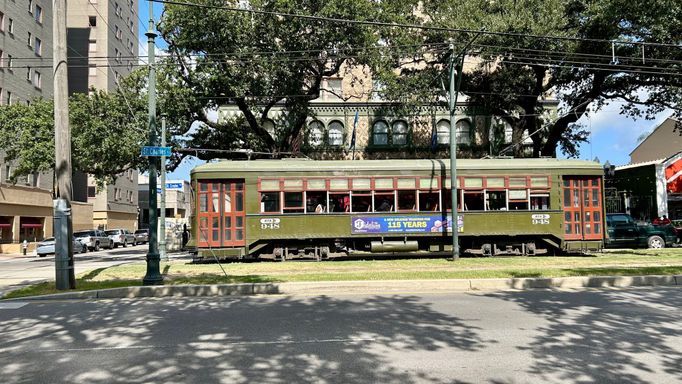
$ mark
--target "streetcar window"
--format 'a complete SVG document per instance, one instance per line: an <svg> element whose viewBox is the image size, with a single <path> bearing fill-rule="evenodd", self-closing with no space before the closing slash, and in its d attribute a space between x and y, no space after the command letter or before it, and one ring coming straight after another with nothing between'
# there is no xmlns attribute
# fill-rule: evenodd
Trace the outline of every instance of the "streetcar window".
<svg viewBox="0 0 682 384"><path fill-rule="evenodd" d="M279 180L274 180L271 179L267 180L261 180L261 190L268 191L275 191L279 190L280 186L280 184Z"/></svg>
<svg viewBox="0 0 682 384"><path fill-rule="evenodd" d="M531 176L531 187L549 187L548 177L544 176L540 177L533 176L532 178Z"/></svg>
<svg viewBox="0 0 682 384"><path fill-rule="evenodd" d="M530 200L531 198L531 209L534 210L549 210L549 194L535 194L531 193Z"/></svg>
<svg viewBox="0 0 682 384"><path fill-rule="evenodd" d="M285 179L284 182L284 189L289 190L302 190L303 188L303 180L301 179Z"/></svg>
<svg viewBox="0 0 682 384"><path fill-rule="evenodd" d="M525 177L510 177L509 180L509 186L513 188L514 187L526 187L527 185L527 181Z"/></svg>
<svg viewBox="0 0 682 384"><path fill-rule="evenodd" d="M444 208L448 211L452 209L452 198L451 189L444 189L443 192L443 204ZM461 189L457 189L457 209L461 211L462 205L462 191Z"/></svg>
<svg viewBox="0 0 682 384"><path fill-rule="evenodd" d="M416 210L416 195L415 191L398 190L398 210Z"/></svg>
<svg viewBox="0 0 682 384"><path fill-rule="evenodd" d="M393 179L391 178L376 178L375 181L375 189L381 189L385 190L388 189L392 189L394 188Z"/></svg>
<svg viewBox="0 0 682 384"><path fill-rule="evenodd" d="M571 205L571 193L570 189L564 189L564 207L570 207Z"/></svg>
<svg viewBox="0 0 682 384"><path fill-rule="evenodd" d="M528 202L526 201L510 201L509 204L509 210L528 210Z"/></svg>
<svg viewBox="0 0 682 384"><path fill-rule="evenodd" d="M340 178L342 179L330 179L330 189L337 190L347 190L348 188L348 180L344 178Z"/></svg>
<svg viewBox="0 0 682 384"><path fill-rule="evenodd" d="M350 212L350 197L348 193L337 193L335 194L329 194L329 201L330 207L329 212Z"/></svg>
<svg viewBox="0 0 682 384"><path fill-rule="evenodd" d="M371 188L370 179L366 178L354 178L356 179L352 179L352 186L354 190L368 190Z"/></svg>
<svg viewBox="0 0 682 384"><path fill-rule="evenodd" d="M307 186L308 190L325 190L326 188L326 180L324 179L308 179L307 182Z"/></svg>
<svg viewBox="0 0 682 384"><path fill-rule="evenodd" d="M261 195L261 212L268 213L280 213L280 205L279 192L262 192Z"/></svg>
<svg viewBox="0 0 682 384"><path fill-rule="evenodd" d="M371 212L372 208L371 203L372 205L371 193L368 191L363 191L361 192L354 192L351 197L352 203L352 212Z"/></svg>
<svg viewBox="0 0 682 384"><path fill-rule="evenodd" d="M300 213L304 212L303 205L303 192L284 192L284 211L288 213Z"/></svg>
<svg viewBox="0 0 682 384"><path fill-rule="evenodd" d="M464 184L466 188L482 188L483 186L483 179L479 177L474 178L468 177L467 176L464 180Z"/></svg>
<svg viewBox="0 0 682 384"><path fill-rule="evenodd" d="M202 193L201 193L199 198L199 202L200 206L199 208L200 212L208 212L208 194Z"/></svg>
<svg viewBox="0 0 682 384"><path fill-rule="evenodd" d="M504 188L505 186L505 182L504 178L500 177L490 177L488 178L487 179L486 184L488 188Z"/></svg>
<svg viewBox="0 0 682 384"><path fill-rule="evenodd" d="M439 202L439 194L431 192L420 192L419 197L419 211L426 212L431 211L435 212L440 210Z"/></svg>
<svg viewBox="0 0 682 384"><path fill-rule="evenodd" d="M393 192L389 193L375 193L374 198L374 211L379 212L387 212L394 211L395 203L395 196Z"/></svg>
<svg viewBox="0 0 682 384"><path fill-rule="evenodd" d="M430 178L420 178L419 181L419 188L422 189L433 190L437 190L438 188L438 179L434 177L433 178L429 177Z"/></svg>
<svg viewBox="0 0 682 384"><path fill-rule="evenodd" d="M327 193L324 191L310 191L306 193L306 206L307 212L312 213L323 213L327 211Z"/></svg>
<svg viewBox="0 0 682 384"><path fill-rule="evenodd" d="M465 191L463 199L464 206L464 210L467 211L480 210L484 210L484 197L483 192L477 192Z"/></svg>
<svg viewBox="0 0 682 384"><path fill-rule="evenodd" d="M507 191L486 191L486 198L487 202L486 207L487 210L506 210L507 204Z"/></svg>

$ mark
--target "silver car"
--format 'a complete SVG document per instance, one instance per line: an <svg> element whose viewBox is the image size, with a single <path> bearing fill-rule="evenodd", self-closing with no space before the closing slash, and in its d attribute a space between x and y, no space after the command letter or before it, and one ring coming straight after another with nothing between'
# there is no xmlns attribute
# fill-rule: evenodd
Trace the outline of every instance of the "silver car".
<svg viewBox="0 0 682 384"><path fill-rule="evenodd" d="M139 229L135 231L134 235L136 239L136 243L139 244L144 243L148 243L149 241L149 230L147 229Z"/></svg>
<svg viewBox="0 0 682 384"><path fill-rule="evenodd" d="M127 247L127 244L136 245L136 239L134 235L129 231L125 229L114 229L105 231L106 235L113 241L114 247L118 247L120 245L123 247Z"/></svg>
<svg viewBox="0 0 682 384"><path fill-rule="evenodd" d="M88 230L86 231L79 231L74 233L74 236L80 241L87 246L88 250L97 251L101 248L113 249L114 245L113 241L101 230Z"/></svg>
<svg viewBox="0 0 682 384"><path fill-rule="evenodd" d="M44 257L49 254L55 254L55 237L51 237L45 239L37 244L36 252L39 257ZM78 240L74 236L73 241L73 246L72 244L74 254L79 253L83 253L87 252L87 246Z"/></svg>

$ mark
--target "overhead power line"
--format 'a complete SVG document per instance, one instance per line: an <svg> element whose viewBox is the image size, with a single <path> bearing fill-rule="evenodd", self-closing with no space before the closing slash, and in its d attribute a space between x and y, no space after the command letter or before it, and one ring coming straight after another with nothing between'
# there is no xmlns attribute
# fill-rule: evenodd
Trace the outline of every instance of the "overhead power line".
<svg viewBox="0 0 682 384"><path fill-rule="evenodd" d="M449 32L492 35L554 40L593 42L626 45L653 46L660 46L680 48L679 44L614 40L572 37L542 35L508 32L502 32L474 30L458 28L440 27L427 26L414 24L394 23L365 20L358 20L318 16L308 15L274 11L268 11L245 8L241 8L203 4L166 0L148 0L155 3L213 9L220 9L235 12L267 15L272 16L307 19L308 20L333 22L338 23L368 25L387 27L392 27Z"/></svg>

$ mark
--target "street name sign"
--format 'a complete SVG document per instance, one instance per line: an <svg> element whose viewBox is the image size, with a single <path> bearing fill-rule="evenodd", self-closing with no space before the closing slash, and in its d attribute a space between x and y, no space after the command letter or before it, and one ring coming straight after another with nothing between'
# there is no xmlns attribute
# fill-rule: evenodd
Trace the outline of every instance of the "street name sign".
<svg viewBox="0 0 682 384"><path fill-rule="evenodd" d="M159 157L163 156L170 157L171 155L171 147L149 146L143 146L141 152L141 156L152 157Z"/></svg>

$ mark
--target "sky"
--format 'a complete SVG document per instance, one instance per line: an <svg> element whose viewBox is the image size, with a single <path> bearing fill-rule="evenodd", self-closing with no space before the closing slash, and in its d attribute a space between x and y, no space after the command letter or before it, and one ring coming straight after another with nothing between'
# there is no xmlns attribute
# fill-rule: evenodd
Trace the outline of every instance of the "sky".
<svg viewBox="0 0 682 384"><path fill-rule="evenodd" d="M629 154L639 145L637 140L643 133L650 132L667 118L671 113L667 111L656 115L654 120L639 119L635 120L619 114L619 102L613 102L606 105L598 112L584 116L577 122L583 124L587 130L591 132L589 142L580 145L580 159L589 160L599 159L602 164L607 161L613 165L623 165L629 163ZM142 0L139 4L140 17L139 26L140 35L139 39L140 49L140 55L147 55L147 39L144 34L147 30L149 16L148 7L148 2ZM182 179L189 180L189 174L192 168L204 162L194 158L186 158L176 170L167 175L167 179ZM154 20L158 21L162 13L163 5L158 3L153 3L154 9ZM157 47L162 48L166 47L163 40L156 38ZM565 157L560 152L558 157Z"/></svg>

